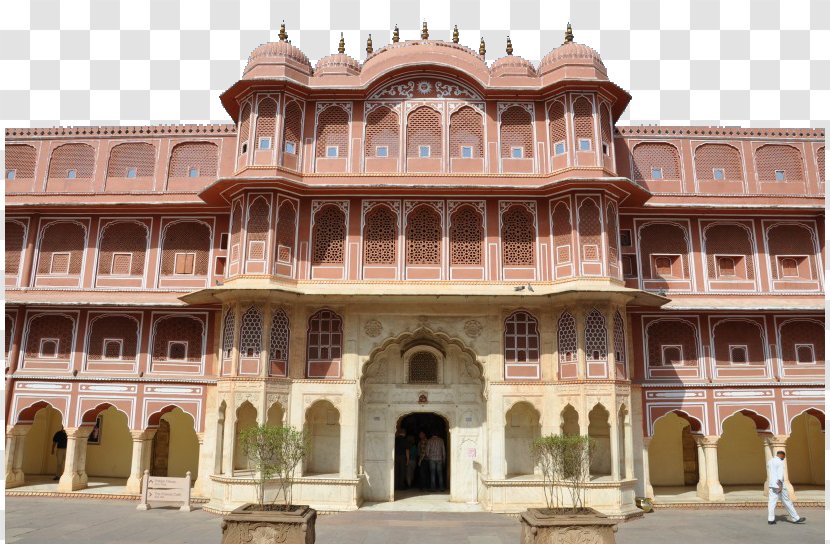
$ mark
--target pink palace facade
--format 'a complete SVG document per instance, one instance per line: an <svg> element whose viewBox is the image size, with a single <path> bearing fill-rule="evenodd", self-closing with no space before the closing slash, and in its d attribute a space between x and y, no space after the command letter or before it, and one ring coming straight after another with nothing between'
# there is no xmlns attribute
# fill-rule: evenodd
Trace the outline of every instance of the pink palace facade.
<svg viewBox="0 0 830 544"><path fill-rule="evenodd" d="M511 53L487 64L482 51L428 38L426 27L420 41L393 41L360 63L341 51L312 64L285 35L254 50L241 78L220 97L234 124L6 130L6 487L25 487L55 474L50 437L63 424L70 439L57 491L82 490L98 478L115 478L127 493L138 493L142 471L171 476L194 475L194 490L215 511L227 511L252 498L251 473L235 437L253 423L291 424L310 433L313 450L298 474L294 499L326 510L353 509L368 501L393 501L393 438L397 425L409 414L432 413L447 427L450 501L478 500L489 511L515 511L543 501L541 478L527 447L540 433L590 434L598 444L588 485L590 505L619 517L635 512L635 497L687 494L696 500L727 501L739 490L763 501L764 461L778 449L788 450L789 476L798 497L823 489L824 413L824 131L714 127L614 126L632 97L611 81L597 52L567 37L536 66Z"/></svg>

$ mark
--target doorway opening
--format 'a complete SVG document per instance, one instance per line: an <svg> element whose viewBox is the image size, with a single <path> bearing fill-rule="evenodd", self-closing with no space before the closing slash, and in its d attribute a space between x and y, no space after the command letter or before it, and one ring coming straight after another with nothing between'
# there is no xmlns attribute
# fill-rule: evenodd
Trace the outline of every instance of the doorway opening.
<svg viewBox="0 0 830 544"><path fill-rule="evenodd" d="M450 488L450 440L447 419L435 413L413 413L401 417L397 423L394 445L394 470L395 500L409 497L430 494L449 494ZM433 457L439 457L443 445L443 463L431 461L426 455L429 439L434 441L429 449L438 454ZM421 432L427 441L426 445L421 444ZM436 437L441 442L435 441Z"/></svg>

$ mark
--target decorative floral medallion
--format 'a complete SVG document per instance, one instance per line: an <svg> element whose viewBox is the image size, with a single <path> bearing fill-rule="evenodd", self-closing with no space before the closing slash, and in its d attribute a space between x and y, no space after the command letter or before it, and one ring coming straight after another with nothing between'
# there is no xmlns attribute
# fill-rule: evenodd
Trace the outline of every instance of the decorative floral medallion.
<svg viewBox="0 0 830 544"><path fill-rule="evenodd" d="M432 84L427 81L420 81L417 85L417 89L420 94L424 95L428 94L432 92Z"/></svg>
<svg viewBox="0 0 830 544"><path fill-rule="evenodd" d="M464 331L467 336L471 338L477 338L481 333L483 329L482 325L479 321L475 320L467 320L464 325Z"/></svg>
<svg viewBox="0 0 830 544"><path fill-rule="evenodd" d="M379 336L383 329L382 323L377 320L373 319L368 321L364 325L364 331L366 335L373 338Z"/></svg>

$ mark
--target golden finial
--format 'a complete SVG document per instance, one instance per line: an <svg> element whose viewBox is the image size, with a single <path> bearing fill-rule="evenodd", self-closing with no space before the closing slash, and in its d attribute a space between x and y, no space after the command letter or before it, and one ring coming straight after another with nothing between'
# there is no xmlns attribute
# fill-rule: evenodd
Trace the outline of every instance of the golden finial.
<svg viewBox="0 0 830 544"><path fill-rule="evenodd" d="M482 36L481 39L479 49L479 55L483 57L484 57L486 53L485 42L484 38Z"/></svg>
<svg viewBox="0 0 830 544"><path fill-rule="evenodd" d="M569 22L567 25L565 35L565 40L563 44L572 43L574 38L574 35L573 35L571 23Z"/></svg>
<svg viewBox="0 0 830 544"><path fill-rule="evenodd" d="M280 41L286 41L288 37L286 30L284 21L283 21L280 26L280 30L278 36Z"/></svg>
<svg viewBox="0 0 830 544"><path fill-rule="evenodd" d="M429 37L429 33L426 20L422 23L421 38L423 40L427 40Z"/></svg>
<svg viewBox="0 0 830 544"><path fill-rule="evenodd" d="M369 34L367 41L366 51L368 55L369 54L373 53L373 46L371 34Z"/></svg>
<svg viewBox="0 0 830 544"><path fill-rule="evenodd" d="M345 43L343 34L341 31L341 35L338 46L338 53L341 54L345 53Z"/></svg>
<svg viewBox="0 0 830 544"><path fill-rule="evenodd" d="M457 25L454 25L454 27L452 37L452 42L457 44L458 42L459 44L459 34Z"/></svg>
<svg viewBox="0 0 830 544"><path fill-rule="evenodd" d="M392 42L394 43L398 43L400 39L398 25L396 24L393 31Z"/></svg>
<svg viewBox="0 0 830 544"><path fill-rule="evenodd" d="M507 37L506 51L507 55L512 55L513 53L513 49L511 39L509 35Z"/></svg>

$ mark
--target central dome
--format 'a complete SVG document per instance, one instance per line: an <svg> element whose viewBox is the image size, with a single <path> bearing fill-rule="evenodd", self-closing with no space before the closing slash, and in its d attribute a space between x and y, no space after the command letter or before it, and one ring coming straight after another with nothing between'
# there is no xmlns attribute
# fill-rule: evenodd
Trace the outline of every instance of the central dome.
<svg viewBox="0 0 830 544"><path fill-rule="evenodd" d="M536 70L533 64L529 61L519 56L508 55L500 58L495 61L490 68L490 72L493 77L520 76L532 77L536 76Z"/></svg>
<svg viewBox="0 0 830 544"><path fill-rule="evenodd" d="M271 65L282 65L289 66L297 70L306 75L311 75L312 71L311 64L307 57L301 50L285 40L279 40L281 41L264 43L253 50L249 57L248 62L243 72L243 77L256 68Z"/></svg>
<svg viewBox="0 0 830 544"><path fill-rule="evenodd" d="M315 68L314 72L316 76L331 75L355 75L360 73L360 63L350 56L344 53L336 53L325 57L319 60Z"/></svg>

